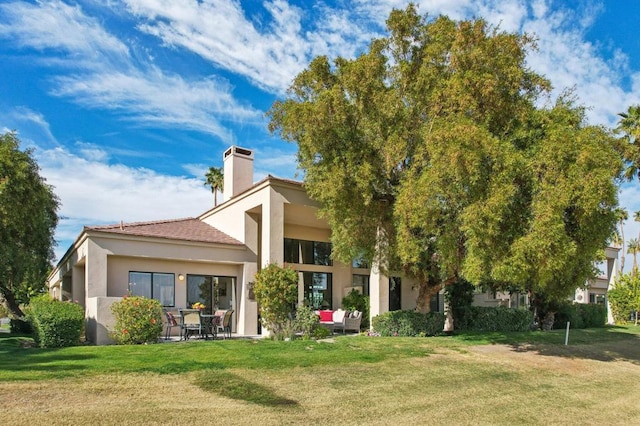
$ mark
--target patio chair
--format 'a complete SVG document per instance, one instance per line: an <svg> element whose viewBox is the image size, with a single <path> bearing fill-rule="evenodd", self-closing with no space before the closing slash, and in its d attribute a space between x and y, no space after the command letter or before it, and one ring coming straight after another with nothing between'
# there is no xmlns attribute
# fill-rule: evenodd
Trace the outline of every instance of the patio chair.
<svg viewBox="0 0 640 426"><path fill-rule="evenodd" d="M223 339L224 337L226 340L227 334L230 339L231 337L231 318L234 311L232 310L226 310L223 317L222 318L221 322L217 325L217 329L218 331L222 331L223 335Z"/></svg>
<svg viewBox="0 0 640 426"><path fill-rule="evenodd" d="M166 327L165 340L168 340L171 334L171 331L173 327L180 327L180 326L174 315L171 312L167 311L166 313L165 311L166 317ZM180 329L180 331L180 337L182 334Z"/></svg>
<svg viewBox="0 0 640 426"><path fill-rule="evenodd" d="M196 309L184 309L180 311L182 319L181 324L181 334L184 338L184 341L188 339L190 334L192 334L197 331L198 335L202 336L203 329L203 325L201 315L201 311Z"/></svg>

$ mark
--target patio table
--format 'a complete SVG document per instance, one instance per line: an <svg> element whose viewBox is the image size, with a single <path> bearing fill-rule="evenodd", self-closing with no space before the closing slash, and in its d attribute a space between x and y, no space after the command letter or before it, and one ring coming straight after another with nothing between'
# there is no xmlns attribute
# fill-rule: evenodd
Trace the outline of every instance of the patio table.
<svg viewBox="0 0 640 426"><path fill-rule="evenodd" d="M212 314L201 314L201 318L203 319L204 324L204 331L205 339L208 339L208 335L210 334L214 340L217 336L217 327L220 323L220 317L216 315Z"/></svg>

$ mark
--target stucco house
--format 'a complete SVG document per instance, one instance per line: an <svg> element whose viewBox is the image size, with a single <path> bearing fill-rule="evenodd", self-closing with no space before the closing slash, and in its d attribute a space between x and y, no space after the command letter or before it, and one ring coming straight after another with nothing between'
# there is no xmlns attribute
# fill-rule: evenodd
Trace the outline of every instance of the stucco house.
<svg viewBox="0 0 640 426"><path fill-rule="evenodd" d="M86 308L86 339L97 344L110 343L109 328L114 324L109 305L129 293L158 299L166 309L177 310L200 300L209 308L233 308L232 329L238 335L254 335L260 332L257 304L251 290L253 277L260 267L273 262L291 264L299 273L299 300L307 299L314 307L336 309L340 307L343 296L355 288L371 297L371 316L390 310L415 308L417 293L410 282L399 277L387 277L361 263L343 264L331 259L330 230L328 224L317 217L318 204L307 196L301 182L269 176L257 183L253 182L253 150L233 146L224 152L224 202L197 217L140 223L124 223L108 226L86 226L48 277L49 292L55 299L76 300Z"/></svg>
<svg viewBox="0 0 640 426"><path fill-rule="evenodd" d="M308 197L301 182L269 176L257 183L253 182L253 150L232 146L224 152L224 202L194 218L85 227L48 277L49 292L56 299L77 301L85 307L87 339L96 344L110 344L109 331L114 322L109 306L127 294L142 295L159 300L168 311L189 307L195 302L203 302L209 311L214 308L233 309L232 331L240 335L255 335L260 333L257 303L252 292L252 280L259 268L270 263L289 264L299 272L299 300L306 300L314 308L340 309L342 298L354 288L370 297L370 317L387 311L415 308L417 296L415 283L401 276L385 276L376 269L356 260L351 264L344 264L331 259L330 228L325 221L317 217L318 204ZM518 295L478 293L474 303L487 306L501 304L515 307L527 302ZM443 311L444 299L441 293L431 299L431 310Z"/></svg>

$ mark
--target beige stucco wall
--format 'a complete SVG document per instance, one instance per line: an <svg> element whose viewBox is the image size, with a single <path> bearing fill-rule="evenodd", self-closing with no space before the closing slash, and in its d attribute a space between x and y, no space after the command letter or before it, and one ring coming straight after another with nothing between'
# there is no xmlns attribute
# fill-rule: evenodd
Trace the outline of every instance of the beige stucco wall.
<svg viewBox="0 0 640 426"><path fill-rule="evenodd" d="M109 336L115 324L115 319L111 310L111 305L115 302L123 299L120 297L90 297L86 299L85 322L85 334L88 341L98 345L114 344L114 340Z"/></svg>

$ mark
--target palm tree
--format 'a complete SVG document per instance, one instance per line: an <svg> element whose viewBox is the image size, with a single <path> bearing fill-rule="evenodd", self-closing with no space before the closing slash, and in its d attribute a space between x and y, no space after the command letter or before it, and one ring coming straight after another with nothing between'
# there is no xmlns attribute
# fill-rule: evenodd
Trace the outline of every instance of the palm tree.
<svg viewBox="0 0 640 426"><path fill-rule="evenodd" d="M620 268L620 272L624 271L625 257L625 244L624 227L624 223L628 218L628 213L626 209L621 207L617 207L614 211L617 220L618 226L615 237L617 241L620 245L622 254L621 257ZM638 215L637 211L633 219L638 220L634 218Z"/></svg>
<svg viewBox="0 0 640 426"><path fill-rule="evenodd" d="M628 253L634 255L633 262L632 275L635 277L637 273L637 256L638 252L640 249L640 244L638 240L634 238L629 241L628 246Z"/></svg>
<svg viewBox="0 0 640 426"><path fill-rule="evenodd" d="M630 180L636 175L640 176L640 105L633 105L628 108L627 112L618 114L621 118L618 123L617 131L624 134L628 143L623 145L623 154L628 164L625 173L625 177Z"/></svg>
<svg viewBox="0 0 640 426"><path fill-rule="evenodd" d="M217 191L223 191L224 181L224 177L222 168L214 167L209 167L208 171L205 175L206 180L204 184L206 186L210 186L212 192L214 196L214 206L217 206Z"/></svg>

